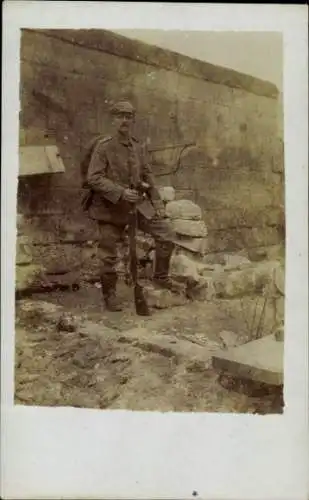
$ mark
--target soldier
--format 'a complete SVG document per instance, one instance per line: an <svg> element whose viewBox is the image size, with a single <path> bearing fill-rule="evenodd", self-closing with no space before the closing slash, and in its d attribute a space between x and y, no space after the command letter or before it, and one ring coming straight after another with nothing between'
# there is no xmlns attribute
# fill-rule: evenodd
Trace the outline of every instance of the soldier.
<svg viewBox="0 0 309 500"><path fill-rule="evenodd" d="M103 296L107 308L112 311L120 311L122 308L116 295L117 275L115 269L117 258L117 244L121 241L125 228L128 223L128 215L133 203L137 204L139 229L149 234L154 238L156 245L154 280L156 284L165 288L173 289L173 284L168 276L170 259L174 246L175 234L165 218L164 205L156 188L153 175L147 157L146 150L132 134L132 129L135 119L135 110L130 102L120 101L112 108L113 122L116 130L113 136L98 141L95 145L90 159L86 176L86 184L91 189L92 193L88 209L89 216L97 221L100 235L99 252L101 263L101 281ZM140 194L134 186L138 186L142 181L148 188L148 199L140 204Z"/></svg>

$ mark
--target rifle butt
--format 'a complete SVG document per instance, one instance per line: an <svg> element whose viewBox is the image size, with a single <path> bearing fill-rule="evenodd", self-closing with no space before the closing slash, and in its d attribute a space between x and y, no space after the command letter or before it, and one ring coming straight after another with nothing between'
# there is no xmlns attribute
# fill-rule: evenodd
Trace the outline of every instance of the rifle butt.
<svg viewBox="0 0 309 500"><path fill-rule="evenodd" d="M134 289L134 295L135 307L137 315L144 316L151 316L151 313L149 307L145 298L144 293L142 288L139 284L135 284Z"/></svg>

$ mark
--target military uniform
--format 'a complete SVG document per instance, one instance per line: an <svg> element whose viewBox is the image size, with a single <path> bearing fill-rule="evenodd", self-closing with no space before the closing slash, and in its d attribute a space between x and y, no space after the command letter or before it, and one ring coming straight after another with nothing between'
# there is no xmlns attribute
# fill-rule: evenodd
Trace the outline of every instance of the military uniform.
<svg viewBox="0 0 309 500"><path fill-rule="evenodd" d="M115 267L117 259L117 245L122 239L128 220L131 204L122 198L124 190L133 186L137 186L141 181L150 184L149 199L137 205L137 220L139 229L153 236L156 243L156 263L154 279L163 285L168 282L169 263L174 246L175 235L167 220L157 216L156 211L160 208L164 209L164 205L156 188L153 175L148 160L145 148L133 137L125 139L120 136L116 136L98 142L94 148L87 172L86 183L92 191L92 195L88 210L89 216L97 221L100 235L99 252L101 263L101 274L103 293L106 297L115 290L117 278Z"/></svg>

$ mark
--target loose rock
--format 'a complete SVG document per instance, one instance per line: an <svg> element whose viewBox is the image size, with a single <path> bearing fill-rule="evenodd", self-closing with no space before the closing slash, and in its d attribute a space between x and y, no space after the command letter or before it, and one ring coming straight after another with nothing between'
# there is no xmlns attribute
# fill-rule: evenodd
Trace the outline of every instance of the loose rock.
<svg viewBox="0 0 309 500"><path fill-rule="evenodd" d="M175 189L171 186L167 186L159 188L159 193L161 198L163 202L167 203L175 200Z"/></svg>
<svg viewBox="0 0 309 500"><path fill-rule="evenodd" d="M219 336L223 344L224 348L228 348L237 346L238 344L238 337L235 332L225 330L220 332Z"/></svg>
<svg viewBox="0 0 309 500"><path fill-rule="evenodd" d="M170 272L171 276L182 282L186 283L197 284L201 277L199 273L198 264L193 259L182 253L177 254L172 256L171 261L170 268Z"/></svg>
<svg viewBox="0 0 309 500"><path fill-rule="evenodd" d="M46 283L46 278L44 274L44 270L43 266L34 264L27 265L22 265L24 266L16 265L16 275L15 288L17 292L21 292L26 290L30 287L38 283Z"/></svg>
<svg viewBox="0 0 309 500"><path fill-rule="evenodd" d="M60 317L57 326L58 331L71 332L72 332L76 331L77 327L77 321L75 317L70 313L64 312Z"/></svg>
<svg viewBox="0 0 309 500"><path fill-rule="evenodd" d="M179 248L185 249L195 254L199 254L202 258L203 257L207 250L208 245L207 238L199 237L194 237L194 238L178 234L177 235L176 243Z"/></svg>
<svg viewBox="0 0 309 500"><path fill-rule="evenodd" d="M233 297L248 295L255 293L261 293L265 287L271 283L274 275L274 271L279 264L275 262L269 262L265 263L260 263L244 269L230 272L219 273L215 279L215 286L217 294L220 297L232 298Z"/></svg>
<svg viewBox="0 0 309 500"><path fill-rule="evenodd" d="M284 325L280 325L276 330L274 334L277 341L279 341L283 342L284 340Z"/></svg>
<svg viewBox="0 0 309 500"><path fill-rule="evenodd" d="M63 312L63 307L56 305L52 303L38 300L23 300L18 302L18 316L21 321L34 321L38 323L47 323L57 325L60 317Z"/></svg>
<svg viewBox="0 0 309 500"><path fill-rule="evenodd" d="M207 235L207 229L205 223L201 220L196 220L176 219L172 219L172 225L174 230L177 234L186 236L192 238L205 238Z"/></svg>
<svg viewBox="0 0 309 500"><path fill-rule="evenodd" d="M245 266L252 265L251 261L247 258L243 256L235 254L228 254L224 256L225 265L225 269L231 270L234 269L239 269Z"/></svg>
<svg viewBox="0 0 309 500"><path fill-rule="evenodd" d="M216 296L216 292L213 281L212 277L201 277L199 281L196 285L192 285L188 284L187 287L187 297L193 300L204 301L209 301L214 300Z"/></svg>
<svg viewBox="0 0 309 500"><path fill-rule="evenodd" d="M189 200L175 200L167 203L166 208L166 216L173 220L175 219L190 220L202 220L202 212L200 207L196 204Z"/></svg>
<svg viewBox="0 0 309 500"><path fill-rule="evenodd" d="M149 306L158 309L165 309L178 306L185 305L188 301L184 293L174 293L169 290L161 289L156 288L151 285L144 286L145 295L147 302Z"/></svg>
<svg viewBox="0 0 309 500"><path fill-rule="evenodd" d="M16 247L16 265L27 265L32 263L32 255L30 245L29 238L25 236L17 236Z"/></svg>

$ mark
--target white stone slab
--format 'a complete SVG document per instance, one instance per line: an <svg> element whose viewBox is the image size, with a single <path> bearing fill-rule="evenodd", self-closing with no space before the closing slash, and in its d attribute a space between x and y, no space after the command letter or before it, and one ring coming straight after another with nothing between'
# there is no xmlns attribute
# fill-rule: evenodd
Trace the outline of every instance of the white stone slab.
<svg viewBox="0 0 309 500"><path fill-rule="evenodd" d="M225 351L221 351L213 356L212 360L214 368L227 372L234 376L273 385L283 385L284 343L276 340L275 335L269 335L262 338Z"/></svg>

